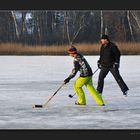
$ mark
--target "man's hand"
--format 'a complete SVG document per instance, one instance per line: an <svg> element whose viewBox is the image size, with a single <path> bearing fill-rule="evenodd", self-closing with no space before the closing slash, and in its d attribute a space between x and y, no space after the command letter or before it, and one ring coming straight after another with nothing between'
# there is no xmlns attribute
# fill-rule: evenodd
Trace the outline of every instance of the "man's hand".
<svg viewBox="0 0 140 140"><path fill-rule="evenodd" d="M97 64L98 68L101 69L101 65L99 60L98 59Z"/></svg>
<svg viewBox="0 0 140 140"><path fill-rule="evenodd" d="M119 63L114 62L116 63L113 64L113 68L118 69L119 67Z"/></svg>
<svg viewBox="0 0 140 140"><path fill-rule="evenodd" d="M65 84L69 82L70 80L69 76L68 79L67 77L64 81Z"/></svg>

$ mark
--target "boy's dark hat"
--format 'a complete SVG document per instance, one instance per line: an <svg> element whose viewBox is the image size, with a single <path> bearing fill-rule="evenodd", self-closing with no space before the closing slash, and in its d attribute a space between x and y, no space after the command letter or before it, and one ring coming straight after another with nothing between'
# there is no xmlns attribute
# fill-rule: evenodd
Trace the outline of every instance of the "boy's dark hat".
<svg viewBox="0 0 140 140"><path fill-rule="evenodd" d="M73 46L71 46L68 50L69 55L70 54L74 54L77 53L77 49Z"/></svg>

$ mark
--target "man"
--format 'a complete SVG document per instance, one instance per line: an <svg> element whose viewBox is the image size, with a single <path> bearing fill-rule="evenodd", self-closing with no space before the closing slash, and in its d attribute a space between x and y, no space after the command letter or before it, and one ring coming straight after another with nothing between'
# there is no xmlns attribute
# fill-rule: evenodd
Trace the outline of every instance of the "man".
<svg viewBox="0 0 140 140"><path fill-rule="evenodd" d="M110 42L108 35L102 35L100 42L101 41L100 57L98 61L97 62L98 68L100 68L101 69L99 74L97 90L100 94L102 94L104 85L104 79L108 73L110 71L114 77L117 82L123 93L123 95L127 96L127 94L128 90L129 90L127 86L123 80L119 72L120 56L121 55L119 50L117 46L114 43Z"/></svg>
<svg viewBox="0 0 140 140"><path fill-rule="evenodd" d="M68 54L72 57L74 58L74 69L73 67L72 72L64 81L65 84L69 82L71 78L72 79L75 76L78 71L80 71L80 75L77 79L74 84L74 90L77 96L77 101L74 103L77 105L86 105L86 100L84 92L82 88L85 85L89 92L93 98L94 99L95 99L96 104L100 106L104 106L104 102L103 102L102 98L98 92L94 89L92 81L92 74L93 76L92 70L85 58L80 54L78 53L76 48L73 46L71 46L68 51Z"/></svg>

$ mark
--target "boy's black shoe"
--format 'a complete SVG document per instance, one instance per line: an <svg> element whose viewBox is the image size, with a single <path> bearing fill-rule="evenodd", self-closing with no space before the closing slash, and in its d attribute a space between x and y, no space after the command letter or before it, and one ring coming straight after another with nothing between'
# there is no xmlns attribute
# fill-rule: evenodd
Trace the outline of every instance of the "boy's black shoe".
<svg viewBox="0 0 140 140"><path fill-rule="evenodd" d="M75 104L76 105L87 105L85 104L81 104L76 101Z"/></svg>

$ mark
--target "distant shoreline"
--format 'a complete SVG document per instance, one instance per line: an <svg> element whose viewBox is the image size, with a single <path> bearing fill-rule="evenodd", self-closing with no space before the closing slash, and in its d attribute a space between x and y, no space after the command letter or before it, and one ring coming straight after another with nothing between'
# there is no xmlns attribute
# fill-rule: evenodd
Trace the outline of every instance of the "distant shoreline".
<svg viewBox="0 0 140 140"><path fill-rule="evenodd" d="M0 44L0 55L18 55L20 56L25 55L29 56L40 55L67 55L67 50L69 47L69 45L52 45L48 46L42 45L44 46L39 45L35 46L19 44L15 43L16 44L10 43L3 43L5 44ZM140 55L140 43L128 43L118 42L116 44L120 50L122 55ZM98 43L93 43L95 44L87 43L82 43L80 44L74 44L78 51L84 55L99 55L100 46L102 46Z"/></svg>

